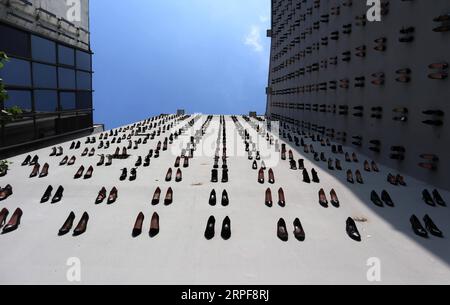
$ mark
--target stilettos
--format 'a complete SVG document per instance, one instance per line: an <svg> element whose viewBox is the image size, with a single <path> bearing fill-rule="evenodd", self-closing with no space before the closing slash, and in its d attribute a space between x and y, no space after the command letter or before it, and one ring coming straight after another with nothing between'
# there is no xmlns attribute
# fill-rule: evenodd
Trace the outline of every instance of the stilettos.
<svg viewBox="0 0 450 305"><path fill-rule="evenodd" d="M62 200L64 189L62 186L59 186L55 194L52 199L51 203L54 204L60 202Z"/></svg>
<svg viewBox="0 0 450 305"><path fill-rule="evenodd" d="M2 235L3 234L9 233L16 230L20 224L23 213L21 209L19 207L14 213L7 224L5 226L2 231Z"/></svg>
<svg viewBox="0 0 450 305"><path fill-rule="evenodd" d="M151 238L152 238L159 234L160 229L159 220L159 215L155 212L152 217L151 221L149 234Z"/></svg>
<svg viewBox="0 0 450 305"><path fill-rule="evenodd" d="M13 190L11 185L8 184L5 188L0 189L0 201L6 200L9 197L13 194Z"/></svg>
<svg viewBox="0 0 450 305"><path fill-rule="evenodd" d="M35 164L33 169L29 177L32 178L36 177L39 174L40 166L37 162L37 164Z"/></svg>
<svg viewBox="0 0 450 305"><path fill-rule="evenodd" d="M142 229L145 216L144 215L141 211L137 217L134 227L133 226L132 237L134 238L138 237L142 232Z"/></svg>
<svg viewBox="0 0 450 305"><path fill-rule="evenodd" d="M269 187L266 191L265 198L265 205L269 207L272 207L273 205L272 194L270 189Z"/></svg>
<svg viewBox="0 0 450 305"><path fill-rule="evenodd" d="M84 172L84 168L85 170L84 166L81 166L77 172L74 177L74 179L78 179L82 177Z"/></svg>
<svg viewBox="0 0 450 305"><path fill-rule="evenodd" d="M264 170L261 168L258 173L258 181L260 184L264 184L265 179L264 178Z"/></svg>
<svg viewBox="0 0 450 305"><path fill-rule="evenodd" d="M326 197L325 193L323 189L322 188L319 192L319 204L323 207L327 208L328 206L328 201Z"/></svg>
<svg viewBox="0 0 450 305"><path fill-rule="evenodd" d="M311 170L312 177L312 181L315 183L320 183L320 179L319 179L317 171L314 169Z"/></svg>
<svg viewBox="0 0 450 305"><path fill-rule="evenodd" d="M9 214L9 211L5 208L3 208L0 213L0 227L1 229L6 222L7 218Z"/></svg>
<svg viewBox="0 0 450 305"><path fill-rule="evenodd" d="M278 222L277 227L277 235L279 239L285 242L289 241L288 240L288 235L287 231L286 224L285 220L281 218Z"/></svg>
<svg viewBox="0 0 450 305"><path fill-rule="evenodd" d="M334 189L333 188L330 192L331 201L330 199L330 201L333 206L337 208L341 207L340 206L340 203L337 195Z"/></svg>
<svg viewBox="0 0 450 305"><path fill-rule="evenodd" d="M176 168L180 167L181 158L179 157L177 157L175 162L174 167Z"/></svg>
<svg viewBox="0 0 450 305"><path fill-rule="evenodd" d="M428 234L424 227L422 225L417 217L418 216L412 215L410 219L410 222L413 230L415 234L419 236L424 238L428 238Z"/></svg>
<svg viewBox="0 0 450 305"><path fill-rule="evenodd" d="M45 203L49 201L53 190L53 187L52 186L48 186L48 187L45 192L41 199L40 203Z"/></svg>
<svg viewBox="0 0 450 305"><path fill-rule="evenodd" d="M227 183L229 179L228 176L228 169L223 169L222 172L222 183Z"/></svg>
<svg viewBox="0 0 450 305"><path fill-rule="evenodd" d="M215 220L214 216L211 216L208 221L204 236L207 240L211 240L214 237L215 233Z"/></svg>
<svg viewBox="0 0 450 305"><path fill-rule="evenodd" d="M364 184L364 180L363 180L361 172L358 170L357 169L355 173L356 179L356 181L360 184Z"/></svg>
<svg viewBox="0 0 450 305"><path fill-rule="evenodd" d="M360 242L361 240L361 236L359 232L355 222L352 218L348 218L346 224L346 230L349 237L354 240Z"/></svg>
<svg viewBox="0 0 450 305"><path fill-rule="evenodd" d="M84 179L88 179L92 178L93 173L94 169L91 165L88 169L88 170L84 176Z"/></svg>
<svg viewBox="0 0 450 305"><path fill-rule="evenodd" d="M102 203L106 198L107 194L107 191L105 187L102 187L102 188L99 192L97 197L95 203L98 204Z"/></svg>
<svg viewBox="0 0 450 305"><path fill-rule="evenodd" d="M270 184L274 184L275 183L275 179L273 170L271 169L269 169L268 174L269 176L268 181Z"/></svg>
<svg viewBox="0 0 450 305"><path fill-rule="evenodd" d="M69 159L68 160L68 156L65 156L61 161L59 164L61 166L62 166L66 165Z"/></svg>
<svg viewBox="0 0 450 305"><path fill-rule="evenodd" d="M175 182L181 182L182 180L182 173L181 169L177 169L175 180Z"/></svg>
<svg viewBox="0 0 450 305"><path fill-rule="evenodd" d="M216 191L213 189L211 192L209 200L209 204L212 206L215 206L217 204L217 200Z"/></svg>
<svg viewBox="0 0 450 305"><path fill-rule="evenodd" d="M382 201L388 206L393 207L394 207L394 203L389 194L387 191L383 190L381 196Z"/></svg>
<svg viewBox="0 0 450 305"><path fill-rule="evenodd" d="M169 168L167 173L165 179L166 182L170 182L172 179L172 170L173 169Z"/></svg>
<svg viewBox="0 0 450 305"><path fill-rule="evenodd" d="M39 160L39 158L36 154L31 161L29 163L30 166L34 166L34 165L38 164Z"/></svg>
<svg viewBox="0 0 450 305"><path fill-rule="evenodd" d="M121 181L127 180L126 179L128 175L128 172L126 168L123 168L122 171L120 178L120 182Z"/></svg>
<svg viewBox="0 0 450 305"><path fill-rule="evenodd" d="M111 166L113 161L113 156L111 155L107 155L106 157L107 159L107 163L106 161L105 166Z"/></svg>
<svg viewBox="0 0 450 305"><path fill-rule="evenodd" d="M347 181L352 184L354 184L354 180L352 171L350 170L348 170L347 173Z"/></svg>
<svg viewBox="0 0 450 305"><path fill-rule="evenodd" d="M74 228L73 236L79 236L85 233L86 232L89 219L89 216L87 212L85 212L79 222L75 229Z"/></svg>
<svg viewBox="0 0 450 305"><path fill-rule="evenodd" d="M133 170L132 168L130 172L130 176L129 180L131 181L135 181L137 178L137 171L134 167Z"/></svg>
<svg viewBox="0 0 450 305"><path fill-rule="evenodd" d="M371 201L377 206L382 207L384 206L383 202L380 198L378 194L374 191L372 191L371 194Z"/></svg>
<svg viewBox="0 0 450 305"><path fill-rule="evenodd" d="M22 163L22 164L20 165L25 166L29 165L30 162L32 157L30 156L32 155L28 155Z"/></svg>
<svg viewBox="0 0 450 305"><path fill-rule="evenodd" d="M434 200L437 204L441 206L446 207L446 202L445 202L440 194L436 188L432 193L433 195Z"/></svg>
<svg viewBox="0 0 450 305"><path fill-rule="evenodd" d="M435 205L436 207L436 203L434 202L432 197L431 196L431 195L428 190L424 190L422 193L422 198L425 203L429 205L434 207Z"/></svg>
<svg viewBox="0 0 450 305"><path fill-rule="evenodd" d="M211 180L212 183L217 183L218 181L218 171L217 169L213 169L212 171Z"/></svg>
<svg viewBox="0 0 450 305"><path fill-rule="evenodd" d="M286 205L286 203L284 191L281 187L278 192L278 198L279 196L278 204L279 206L284 208Z"/></svg>
<svg viewBox="0 0 450 305"><path fill-rule="evenodd" d="M172 188L169 187L168 191L167 192L164 200L164 204L167 206L172 204L173 202L173 192Z"/></svg>
<svg viewBox="0 0 450 305"><path fill-rule="evenodd" d="M307 183L311 183L310 177L308 172L305 168L303 171L303 182Z"/></svg>
<svg viewBox="0 0 450 305"><path fill-rule="evenodd" d="M63 236L70 232L71 228L72 230L73 223L75 219L75 215L74 212L71 212L68 217L64 224L63 225L60 229L58 234L59 236Z"/></svg>
<svg viewBox="0 0 450 305"><path fill-rule="evenodd" d="M229 217L228 216L224 219L222 227L221 235L224 240L229 240L231 236L231 221Z"/></svg>
<svg viewBox="0 0 450 305"><path fill-rule="evenodd" d="M226 190L224 190L222 194L221 204L225 207L229 205L229 198L228 194Z"/></svg>
<svg viewBox="0 0 450 305"><path fill-rule="evenodd" d="M303 228L301 223L299 219L300 218L296 218L294 222L294 235L297 240L302 242L305 241L306 235Z"/></svg>
<svg viewBox="0 0 450 305"><path fill-rule="evenodd" d="M97 166L101 166L104 165L105 161L105 155L101 154L103 155L100 155L100 159L98 163L97 162Z"/></svg>
<svg viewBox="0 0 450 305"><path fill-rule="evenodd" d="M67 164L69 166L70 166L74 165L76 161L76 157L74 156L73 155Z"/></svg>
<svg viewBox="0 0 450 305"><path fill-rule="evenodd" d="M158 187L155 191L155 192L152 199L152 205L158 205L160 201L161 191L162 190Z"/></svg>
<svg viewBox="0 0 450 305"><path fill-rule="evenodd" d="M110 193L108 197L108 203L109 205L112 204L116 202L118 197L118 189L115 187L114 186Z"/></svg>
<svg viewBox="0 0 450 305"><path fill-rule="evenodd" d="M434 236L442 238L443 236L443 235L442 231L440 231L433 221L429 215L425 215L423 219L425 224L426 229Z"/></svg>

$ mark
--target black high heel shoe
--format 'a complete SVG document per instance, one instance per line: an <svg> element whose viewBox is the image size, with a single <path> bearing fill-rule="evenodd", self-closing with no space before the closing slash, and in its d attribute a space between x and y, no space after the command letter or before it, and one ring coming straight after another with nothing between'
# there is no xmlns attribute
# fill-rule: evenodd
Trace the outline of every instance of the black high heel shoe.
<svg viewBox="0 0 450 305"><path fill-rule="evenodd" d="M53 192L53 188L52 186L48 186L48 187L45 192L43 196L42 197L40 202L43 203L44 203L48 202L51 196L52 190Z"/></svg>
<svg viewBox="0 0 450 305"><path fill-rule="evenodd" d="M424 190L422 193L423 197L422 198L425 203L429 205L434 207L435 205L436 207L436 203L434 202L432 197L431 196L431 195L428 190Z"/></svg>
<svg viewBox="0 0 450 305"><path fill-rule="evenodd" d="M60 185L56 192L53 198L52 199L52 204L54 204L60 202L62 199L64 190L65 189L61 186Z"/></svg>
<svg viewBox="0 0 450 305"><path fill-rule="evenodd" d="M425 224L426 229L434 236L442 238L443 236L443 234L434 223L430 216L429 215L425 215L423 219Z"/></svg>
<svg viewBox="0 0 450 305"><path fill-rule="evenodd" d="M346 230L349 237L354 240L360 242L361 240L361 236L358 230L355 222L352 218L348 218L347 221L346 226Z"/></svg>
<svg viewBox="0 0 450 305"><path fill-rule="evenodd" d="M410 222L412 226L412 228L415 234L419 236L424 238L428 238L428 234L424 227L422 225L417 217L418 216L413 215L410 219Z"/></svg>
<svg viewBox="0 0 450 305"><path fill-rule="evenodd" d="M228 216L224 219L222 227L221 235L224 240L229 240L231 236L231 221L229 217Z"/></svg>
<svg viewBox="0 0 450 305"><path fill-rule="evenodd" d="M211 216L208 221L207 226L205 232L205 237L207 240L211 240L214 237L215 233L215 220L214 216Z"/></svg>

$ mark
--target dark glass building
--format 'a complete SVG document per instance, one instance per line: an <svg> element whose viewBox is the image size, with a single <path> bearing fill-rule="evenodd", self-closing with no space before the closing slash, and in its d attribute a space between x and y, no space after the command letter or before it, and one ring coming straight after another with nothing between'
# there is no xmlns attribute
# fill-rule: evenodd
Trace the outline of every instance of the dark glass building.
<svg viewBox="0 0 450 305"><path fill-rule="evenodd" d="M0 107L5 110L18 105L24 112L15 121L6 123L2 120L0 139L0 152L35 143L91 129L93 125L92 86L92 53L90 48L88 8L90 3L86 0L81 0L79 6L73 8L66 5L66 1L50 0L46 1L16 1L22 3L8 5L0 4L0 50L8 54L9 60L0 71L0 78L2 78L9 97ZM68 21L68 12L75 14L75 20Z"/></svg>

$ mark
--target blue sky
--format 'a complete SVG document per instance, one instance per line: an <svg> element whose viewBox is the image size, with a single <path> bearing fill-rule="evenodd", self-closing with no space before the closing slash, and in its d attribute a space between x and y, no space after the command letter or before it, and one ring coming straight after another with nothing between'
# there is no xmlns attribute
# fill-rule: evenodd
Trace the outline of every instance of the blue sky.
<svg viewBox="0 0 450 305"><path fill-rule="evenodd" d="M184 108L190 113L198 112L220 114L242 114L254 110L264 114L266 105L265 88L267 86L270 40L264 36L270 25L270 0L128 0L126 1L91 1L91 46L95 54L93 59L94 71L94 102L96 123L105 123L108 128L112 128L161 113L174 113L177 108Z"/></svg>

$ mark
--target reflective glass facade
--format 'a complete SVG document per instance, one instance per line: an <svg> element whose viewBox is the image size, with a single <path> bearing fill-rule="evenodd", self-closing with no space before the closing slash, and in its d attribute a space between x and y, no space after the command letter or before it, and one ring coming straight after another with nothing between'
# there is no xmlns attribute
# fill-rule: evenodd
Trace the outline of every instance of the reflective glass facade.
<svg viewBox="0 0 450 305"><path fill-rule="evenodd" d="M0 138L0 148L82 129L92 127L92 57L91 53L76 48L17 28L13 26L0 22L0 51L4 51L10 59L0 71L0 78L2 78L9 96L8 100L0 104L0 109L7 109L18 105L23 111L23 115L12 123L5 124L2 122ZM18 136L20 132L27 134Z"/></svg>

